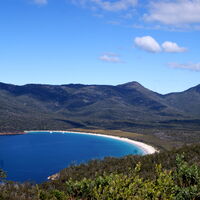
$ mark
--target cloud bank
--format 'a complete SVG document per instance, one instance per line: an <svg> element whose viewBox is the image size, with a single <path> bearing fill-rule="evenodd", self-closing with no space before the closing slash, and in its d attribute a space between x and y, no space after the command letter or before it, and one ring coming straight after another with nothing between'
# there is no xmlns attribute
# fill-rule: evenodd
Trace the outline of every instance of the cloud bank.
<svg viewBox="0 0 200 200"><path fill-rule="evenodd" d="M103 55L99 57L99 59L106 62L115 63L122 63L122 61L118 55L111 53L107 53L103 54Z"/></svg>
<svg viewBox="0 0 200 200"><path fill-rule="evenodd" d="M134 24L135 27L140 27L156 29L175 30L187 30L189 29L200 30L200 0L151 0L147 1L131 0L66 0L73 3L78 6L81 6L85 8L88 8L94 12L98 13L105 15L105 11L110 12L115 12L115 16L118 20L121 19L129 23L130 26ZM134 21L130 21L130 19L134 19ZM121 13L123 10L123 14ZM35 1L41 1L37 0Z"/></svg>
<svg viewBox="0 0 200 200"><path fill-rule="evenodd" d="M200 23L200 0L175 0L171 1L167 0L169 1L152 1L149 6L149 13L143 16L146 21L155 22L159 22L163 24L170 25L180 25L187 24Z"/></svg>
<svg viewBox="0 0 200 200"><path fill-rule="evenodd" d="M153 53L158 53L164 51L162 52L175 53L179 53L187 51L187 49L183 47L180 47L177 43L168 41L166 41L160 45L153 37L149 36L146 36L142 37L136 37L134 40L134 42L135 46L145 51Z"/></svg>
<svg viewBox="0 0 200 200"><path fill-rule="evenodd" d="M195 63L187 64L171 63L170 63L167 65L173 68L186 69L187 69L195 71L200 71L200 63L196 63L195 65Z"/></svg>
<svg viewBox="0 0 200 200"><path fill-rule="evenodd" d="M74 3L78 5L86 6L91 8L94 9L102 9L102 10L114 12L119 11L124 11L134 7L137 5L137 0L119 0L115 1L103 0L70 0Z"/></svg>

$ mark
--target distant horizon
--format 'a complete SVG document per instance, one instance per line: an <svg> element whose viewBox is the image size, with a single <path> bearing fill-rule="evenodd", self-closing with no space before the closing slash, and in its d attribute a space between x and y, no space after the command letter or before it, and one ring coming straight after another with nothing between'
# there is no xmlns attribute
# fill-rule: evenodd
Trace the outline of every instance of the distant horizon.
<svg viewBox="0 0 200 200"><path fill-rule="evenodd" d="M80 85L93 86L91 85L100 86L116 86L130 83L135 82L139 83L141 85L145 88L157 93L164 95L166 95L172 93L176 93L183 92L189 89L197 86L200 85L200 83L195 85L192 85L192 86L179 91L173 91L166 93L164 93L158 92L152 89L137 81L132 81L116 84L101 84L85 83L62 83L58 84L46 83L31 83L19 84L4 82L0 81L0 83L13 85L17 86L34 85L49 85L54 86L71 85Z"/></svg>

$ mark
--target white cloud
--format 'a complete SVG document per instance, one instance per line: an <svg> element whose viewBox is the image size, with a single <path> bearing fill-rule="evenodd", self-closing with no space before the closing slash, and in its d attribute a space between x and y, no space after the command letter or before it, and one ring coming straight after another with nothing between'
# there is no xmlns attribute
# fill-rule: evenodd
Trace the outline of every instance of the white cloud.
<svg viewBox="0 0 200 200"><path fill-rule="evenodd" d="M44 5L48 3L48 0L33 0L34 3L40 5Z"/></svg>
<svg viewBox="0 0 200 200"><path fill-rule="evenodd" d="M115 1L109 0L111 1L105 0L71 0L73 3L78 4L83 6L87 5L87 6L92 8L93 9L99 8L103 10L110 11L124 11L134 7L137 5L137 0L119 0Z"/></svg>
<svg viewBox="0 0 200 200"><path fill-rule="evenodd" d="M115 16L108 15L111 21L122 20L121 25L123 24L131 26L135 23L135 28L151 29L155 29L171 31L195 30L199 30L200 20L200 0L151 0L147 1L131 0L66 0L84 8L88 8L97 15L106 16L105 11L111 12L115 12ZM151 23L145 23L147 22L153 22Z"/></svg>
<svg viewBox="0 0 200 200"><path fill-rule="evenodd" d="M111 53L107 53L103 54L103 55L99 57L99 59L106 62L117 63L122 63L122 61L119 57L118 55Z"/></svg>
<svg viewBox="0 0 200 200"><path fill-rule="evenodd" d="M165 1L155 1L150 3L149 11L150 12L143 17L147 21L154 21L162 23L168 25L177 25L175 26L187 25L196 23L200 23L200 0L169 0Z"/></svg>
<svg viewBox="0 0 200 200"><path fill-rule="evenodd" d="M146 36L142 37L136 37L134 40L134 44L139 48L146 51L154 53L161 52L161 48L157 41L153 38L150 36Z"/></svg>
<svg viewBox="0 0 200 200"><path fill-rule="evenodd" d="M173 68L186 69L192 70L195 71L200 71L200 63L195 63L185 64L173 63L169 63L168 65Z"/></svg>
<svg viewBox="0 0 200 200"><path fill-rule="evenodd" d="M188 50L184 47L180 47L177 43L169 41L165 41L161 46L153 37L149 36L146 36L142 37L136 37L134 40L134 42L135 46L143 50L154 53L164 52L171 53L179 53L187 51Z"/></svg>
<svg viewBox="0 0 200 200"><path fill-rule="evenodd" d="M163 43L162 46L162 47L165 52L174 53L185 52L187 49L183 47L180 47L177 45L178 44L173 42L167 41Z"/></svg>

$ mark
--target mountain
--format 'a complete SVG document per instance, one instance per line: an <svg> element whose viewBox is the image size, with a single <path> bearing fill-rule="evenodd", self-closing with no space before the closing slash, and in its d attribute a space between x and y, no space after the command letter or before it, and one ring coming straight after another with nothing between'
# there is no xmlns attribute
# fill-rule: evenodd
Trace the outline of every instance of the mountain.
<svg viewBox="0 0 200 200"><path fill-rule="evenodd" d="M175 107L180 110L184 111L184 112L193 116L200 117L200 84L187 90L183 92L177 93L173 93L166 95L165 96L166 101L167 99L168 104L174 107Z"/></svg>
<svg viewBox="0 0 200 200"><path fill-rule="evenodd" d="M187 125L192 120L195 125L199 123L200 115L200 85L192 88L183 92L164 95L159 94L148 89L136 82L127 83L115 86L105 85L84 85L80 84L54 85L28 84L23 86L19 86L10 84L0 83L0 132L5 131L12 131L36 129L55 129L78 128L124 129L129 130L140 128L151 129L157 127L163 127L174 126L174 123L182 125L185 121Z"/></svg>

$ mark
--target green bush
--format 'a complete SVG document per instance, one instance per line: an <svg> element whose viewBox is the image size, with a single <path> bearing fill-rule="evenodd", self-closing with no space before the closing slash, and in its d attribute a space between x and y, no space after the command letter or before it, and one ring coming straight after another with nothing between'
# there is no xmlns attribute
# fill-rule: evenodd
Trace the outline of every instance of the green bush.
<svg viewBox="0 0 200 200"><path fill-rule="evenodd" d="M176 159L177 166L175 171L174 174L174 180L176 183L176 199L179 200L186 200L190 199L195 200L200 199L200 168L196 165L194 164L190 165L186 162L184 160L184 155L182 154L183 155L178 155Z"/></svg>
<svg viewBox="0 0 200 200"><path fill-rule="evenodd" d="M171 200L175 199L174 194L174 190L175 186L172 175L171 171L162 170L161 165L156 165L156 178L153 180L145 180L139 176L140 164L138 164L134 170L130 171L128 175L120 174L114 174L99 176L93 180L89 179L84 179L80 181L74 181L70 180L66 182L66 190L69 196L78 198L82 198L100 200L124 200L129 199L140 200L144 199L148 200L152 199L157 200L163 199L164 200Z"/></svg>
<svg viewBox="0 0 200 200"><path fill-rule="evenodd" d="M81 180L73 180L72 178L57 185L55 183L57 182L50 182L45 188L44 185L21 184L8 182L4 182L4 184L0 185L0 200L17 200L15 199L24 200L96 200L200 200L200 168L195 164L190 164L184 160L184 156L179 154L176 158L176 164L174 168L168 169L163 168L161 164L154 164L154 170L151 177L142 177L141 172L143 167L140 162L133 169L129 168L125 173L104 173L91 178L84 178Z"/></svg>

